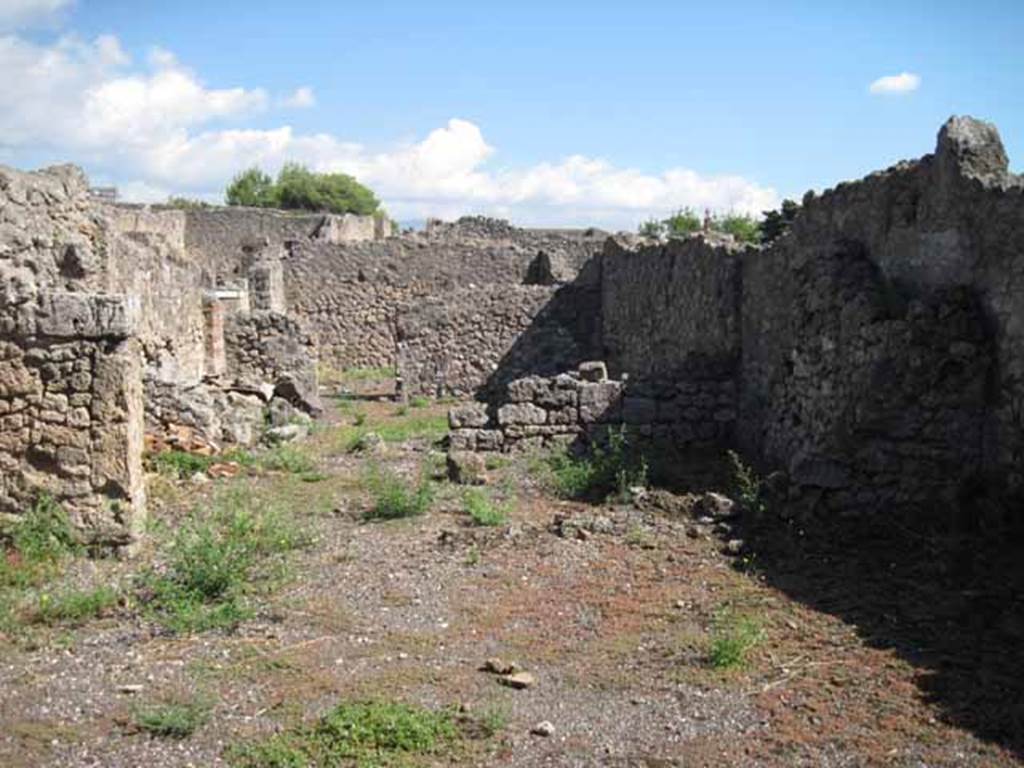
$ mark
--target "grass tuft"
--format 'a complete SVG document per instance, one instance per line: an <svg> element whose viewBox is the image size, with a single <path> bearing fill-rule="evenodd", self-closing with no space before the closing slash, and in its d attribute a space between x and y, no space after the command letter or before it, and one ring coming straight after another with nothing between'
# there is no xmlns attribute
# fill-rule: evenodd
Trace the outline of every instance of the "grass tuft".
<svg viewBox="0 0 1024 768"><path fill-rule="evenodd" d="M154 736L165 738L184 739L190 736L209 719L210 707L207 702L199 700L185 700L176 702L156 703L142 706L133 711L133 721L136 727Z"/></svg>
<svg viewBox="0 0 1024 768"><path fill-rule="evenodd" d="M137 591L149 614L175 632L199 632L216 628L233 628L252 614L244 599L253 581L268 577L267 567L287 552L308 545L311 536L287 512L276 506L269 506L245 493L237 490L218 496L211 510L202 513L195 511L177 530L171 543L169 560L162 572L148 571L140 576Z"/></svg>
<svg viewBox="0 0 1024 768"><path fill-rule="evenodd" d="M509 505L505 503L496 503L488 496L486 492L480 489L473 488L466 491L464 498L464 508L467 513L477 525L490 527L502 525L509 519Z"/></svg>
<svg viewBox="0 0 1024 768"><path fill-rule="evenodd" d="M229 751L229 763L237 768L299 768L305 766L323 766L354 765L360 768L409 764L408 760L417 756L436 755L456 744L460 736L456 721L450 712L437 712L401 703L382 701L340 703L311 725L295 727L258 743L239 745Z"/></svg>
<svg viewBox="0 0 1024 768"><path fill-rule="evenodd" d="M714 668L724 670L742 667L747 663L749 652L764 640L765 634L760 622L750 616L735 615L728 611L720 614L713 623L709 655L710 662Z"/></svg>
<svg viewBox="0 0 1024 768"><path fill-rule="evenodd" d="M366 483L373 498L373 504L363 517L368 520L382 520L406 518L422 515L429 509L434 500L434 489L427 475L421 475L415 486L392 472L372 466L368 471Z"/></svg>
<svg viewBox="0 0 1024 768"><path fill-rule="evenodd" d="M51 625L55 624L80 625L93 618L98 618L110 613L119 603L120 595L114 587L102 586L91 590L79 591L69 591L53 595L46 593L39 595L37 605L32 618L35 623Z"/></svg>

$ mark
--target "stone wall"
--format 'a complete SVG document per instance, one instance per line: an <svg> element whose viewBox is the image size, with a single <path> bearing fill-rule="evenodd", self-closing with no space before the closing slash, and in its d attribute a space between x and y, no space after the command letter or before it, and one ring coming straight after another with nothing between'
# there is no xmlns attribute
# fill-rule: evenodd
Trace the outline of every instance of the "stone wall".
<svg viewBox="0 0 1024 768"><path fill-rule="evenodd" d="M600 249L605 235L595 232L552 233L518 229L490 219L471 219L453 224L436 225L428 234L412 234L383 241L333 245L305 240L292 243L285 261L285 280L289 309L306 323L317 340L323 366L340 371L352 367L397 367L412 389L430 394L437 390L437 373L449 370L442 388L451 392L469 392L485 383L495 364L513 343L516 328L522 329L545 304L537 300L565 280L572 280L586 261ZM471 306L485 300L496 318L473 328ZM444 354L443 347L451 342L459 348ZM539 284L548 287L547 291L522 287Z"/></svg>
<svg viewBox="0 0 1024 768"><path fill-rule="evenodd" d="M450 412L450 448L456 451L507 451L534 450L591 441L612 425L625 424L632 435L643 440L670 442L681 447L721 447L731 444L736 417L736 388L732 378L713 375L705 369L705 376L693 375L685 381L670 379L624 380L608 379L605 363L585 362L576 370L550 377L530 376L509 382L500 400L457 407Z"/></svg>
<svg viewBox="0 0 1024 768"><path fill-rule="evenodd" d="M738 361L740 349L740 304L742 249L729 240L715 241L698 236L653 247L629 249L612 239L606 244L601 260L601 335L605 358L613 372L627 372L634 376L684 376L695 360L705 365L709 360L731 366Z"/></svg>
<svg viewBox="0 0 1024 768"><path fill-rule="evenodd" d="M767 469L785 469L793 495L826 514L888 513L903 509L952 510L983 488L989 494L1024 491L1024 224L1024 179L1008 173L1005 153L993 126L956 117L940 130L936 153L804 199L803 209L785 235L769 247L744 249L698 236L685 241L637 247L613 241L580 274L601 286L596 306L583 293L557 292L551 303L568 296L564 314L595 315L592 357L604 359L636 403L615 418L654 431L675 423L660 412L671 388L696 386L706 402L720 404L718 441L727 436ZM477 447L507 446L511 434L548 439L575 430L550 420L568 418L540 402L518 403L514 383L484 391L491 408L482 427L459 427L457 440L469 446L481 428ZM522 377L524 369L505 360L491 379ZM533 337L534 348L550 335L536 320L518 342Z"/></svg>
<svg viewBox="0 0 1024 768"><path fill-rule="evenodd" d="M105 293L109 226L88 199L85 175L71 166L60 166L29 175L0 167L0 519L15 519L45 495L57 500L89 543L130 545L143 523L145 504L141 465L142 405L139 343L137 339L140 306L137 297Z"/></svg>

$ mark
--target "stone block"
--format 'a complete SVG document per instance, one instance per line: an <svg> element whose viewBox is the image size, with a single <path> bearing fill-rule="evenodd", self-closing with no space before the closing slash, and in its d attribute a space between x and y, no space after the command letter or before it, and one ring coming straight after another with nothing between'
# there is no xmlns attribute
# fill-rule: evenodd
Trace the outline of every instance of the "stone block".
<svg viewBox="0 0 1024 768"><path fill-rule="evenodd" d="M614 420L618 417L621 391L621 383L616 381L606 381L598 383L582 383L579 390L579 412L581 421L589 423Z"/></svg>
<svg viewBox="0 0 1024 768"><path fill-rule="evenodd" d="M492 430L482 429L477 432L476 443L477 450L484 451L495 451L500 450L504 442L504 434L499 430Z"/></svg>
<svg viewBox="0 0 1024 768"><path fill-rule="evenodd" d="M467 451L449 451L446 462L448 478L451 482L463 485L482 485L486 483L486 467L484 459L479 453Z"/></svg>
<svg viewBox="0 0 1024 768"><path fill-rule="evenodd" d="M501 425L541 425L547 421L547 412L542 408L530 403L513 403L502 406L498 411L498 420Z"/></svg>
<svg viewBox="0 0 1024 768"><path fill-rule="evenodd" d="M580 364L578 370L580 379L587 382L602 382L608 379L607 367L603 361L589 361Z"/></svg>
<svg viewBox="0 0 1024 768"><path fill-rule="evenodd" d="M450 409L448 415L449 425L451 429L470 428L479 428L486 427L489 421L486 405L482 403L471 403Z"/></svg>
<svg viewBox="0 0 1024 768"><path fill-rule="evenodd" d="M112 294L65 293L56 292L41 294L36 312L36 330L41 335L62 338L125 338L135 333L139 323L139 304L136 297Z"/></svg>
<svg viewBox="0 0 1024 768"><path fill-rule="evenodd" d="M546 380L539 377L526 377L526 378L515 380L509 383L507 387L507 394L508 400L512 403L527 403L532 402L550 390L550 383Z"/></svg>

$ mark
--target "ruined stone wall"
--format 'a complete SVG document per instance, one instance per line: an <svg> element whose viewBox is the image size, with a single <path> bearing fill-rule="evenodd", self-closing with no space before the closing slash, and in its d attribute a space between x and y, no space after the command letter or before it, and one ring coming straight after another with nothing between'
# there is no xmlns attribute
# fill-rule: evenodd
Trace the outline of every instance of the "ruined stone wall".
<svg viewBox="0 0 1024 768"><path fill-rule="evenodd" d="M244 251L269 246L277 250L290 241L302 242L313 241L337 244L351 242L371 241L385 234L372 216L316 214L230 206L205 208L186 211L185 248L203 258L215 279L229 281L242 272Z"/></svg>
<svg viewBox="0 0 1024 768"><path fill-rule="evenodd" d="M1024 190L1020 179L1006 173L1006 157L993 126L955 118L941 130L936 153L806 199L803 210L786 236L766 252L749 256L744 264L742 437L744 444L821 496L821 505L834 510L861 511L937 499L947 503L979 479L1017 474L1021 427L1014 419L1014 371L1022 371L1020 275L1024 262Z"/></svg>
<svg viewBox="0 0 1024 768"><path fill-rule="evenodd" d="M103 293L109 228L89 201L85 176L71 166L62 166L31 174L0 168L0 471L0 515L15 518L46 494L61 504L86 540L103 544L131 544L143 523L145 505L142 481L142 406L140 356L137 339L139 304L133 297Z"/></svg>
<svg viewBox="0 0 1024 768"><path fill-rule="evenodd" d="M709 241L699 236L662 245L631 250L610 239L601 257L601 335L605 358L613 372L627 372L634 376L676 376L684 378L694 364L705 365L712 361L727 368L738 362L740 346L740 271L743 250L730 242Z"/></svg>
<svg viewBox="0 0 1024 768"><path fill-rule="evenodd" d="M317 353L316 343L306 331L304 325L287 315L269 311L259 311L246 315L232 315L225 322L225 344L227 352L227 373L235 382L237 388L246 386L255 392L269 383L272 394L285 399L306 412L317 412L321 409L318 390Z"/></svg>
<svg viewBox="0 0 1024 768"><path fill-rule="evenodd" d="M304 320L318 341L322 363L327 368L339 370L355 367L400 367L404 378L425 393L435 392L438 366L452 368L446 389L465 393L486 382L495 360L500 360L514 340L513 327L521 329L545 304L536 299L545 292L521 287L525 284L557 285L561 280L571 280L604 240L599 234L574 233L569 235L515 229L506 224L496 229L447 225L430 235L409 235L384 241L335 245L306 241L293 244L284 265L289 309ZM496 318L474 326L472 306L483 299ZM443 355L445 344L454 344L462 360L453 360L453 346ZM543 270L536 267L539 258L547 265Z"/></svg>
<svg viewBox="0 0 1024 768"><path fill-rule="evenodd" d="M397 325L398 365L407 391L438 395L469 396L495 372L519 339L538 323L544 309L552 300L557 287L494 284L485 286L456 288L445 296L427 296L399 316ZM574 363L573 340L555 324L540 333L545 341L544 353L554 370L564 370Z"/></svg>
<svg viewBox="0 0 1024 768"><path fill-rule="evenodd" d="M451 449L458 451L505 451L534 450L592 440L614 425L625 425L636 439L669 442L681 447L722 447L731 444L736 418L736 389L733 381L716 376L701 380L695 375L685 382L666 378L639 381L608 379L604 363L586 361L577 370L549 377L530 376L509 382L501 397L488 404L482 403L454 408L450 414Z"/></svg>

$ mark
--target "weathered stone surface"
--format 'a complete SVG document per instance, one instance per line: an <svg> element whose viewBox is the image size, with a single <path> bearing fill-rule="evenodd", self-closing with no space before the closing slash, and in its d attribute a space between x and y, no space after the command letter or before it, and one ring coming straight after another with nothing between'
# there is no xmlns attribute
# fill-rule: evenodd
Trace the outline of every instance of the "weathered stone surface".
<svg viewBox="0 0 1024 768"><path fill-rule="evenodd" d="M531 403L513 403L501 407L498 411L498 422L502 425L541 425L547 421L547 411L542 408Z"/></svg>
<svg viewBox="0 0 1024 768"><path fill-rule="evenodd" d="M489 419L486 405L482 403L473 403L453 408L449 411L449 425L452 429L469 428L481 428L487 426Z"/></svg>
<svg viewBox="0 0 1024 768"><path fill-rule="evenodd" d="M607 367L603 361L590 361L579 364L578 369L579 375L582 380L590 382L602 382L607 380L608 376Z"/></svg>
<svg viewBox="0 0 1024 768"><path fill-rule="evenodd" d="M450 451L447 455L447 471L449 480L454 483L464 485L482 485L486 483L486 466L483 456L478 453L466 451Z"/></svg>

